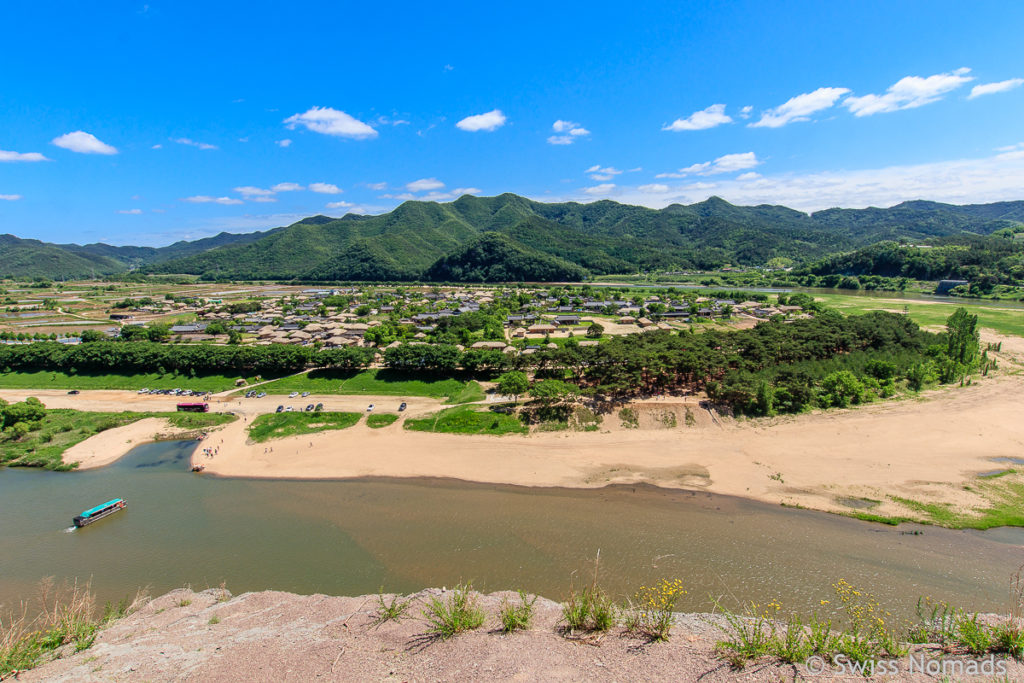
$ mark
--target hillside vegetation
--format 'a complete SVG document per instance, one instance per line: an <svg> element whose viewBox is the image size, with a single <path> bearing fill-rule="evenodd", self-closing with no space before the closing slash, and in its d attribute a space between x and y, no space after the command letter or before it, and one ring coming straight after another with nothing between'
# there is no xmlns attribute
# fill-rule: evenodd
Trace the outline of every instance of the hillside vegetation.
<svg viewBox="0 0 1024 683"><path fill-rule="evenodd" d="M375 216L311 217L287 227L243 235L224 234L193 242L180 242L164 248L58 245L6 236L0 238L0 276L31 277L79 277L120 272L134 267L150 273L195 274L207 279L396 280L424 279L474 281L579 279L585 276L641 270L714 269L727 265L762 265L777 257L805 264L888 240L913 241L1013 232L1024 224L1024 201L960 206L921 201L908 202L886 209L831 209L809 215L780 205L736 206L716 197L691 205L674 204L658 210L604 200L591 203L540 203L511 193L492 197L464 196L450 203L407 201L388 213Z"/></svg>

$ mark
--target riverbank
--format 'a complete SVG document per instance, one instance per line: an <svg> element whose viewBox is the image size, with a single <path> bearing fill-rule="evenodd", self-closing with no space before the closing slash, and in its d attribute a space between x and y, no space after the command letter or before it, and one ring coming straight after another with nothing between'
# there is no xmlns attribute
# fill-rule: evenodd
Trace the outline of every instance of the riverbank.
<svg viewBox="0 0 1024 683"><path fill-rule="evenodd" d="M647 483L666 488L697 489L769 502L837 512L918 518L915 510L892 498L950 505L963 512L989 505L985 495L974 486L981 474L1013 468L997 458L1019 458L1024 440L1024 423L1018 417L1024 401L1024 381L1007 375L968 387L937 390L925 398L768 420L707 419L703 426L656 429L623 428L615 414L606 416L600 431L537 433L526 436L474 436L415 432L403 429L401 422L379 429L367 428L365 421L341 431L285 438L259 444L246 441L245 421L226 426L216 437L220 451L214 458L195 457L210 473L238 477L317 479L372 477L434 477L500 484L597 488L612 484ZM635 408L658 413L678 412L681 406L701 411L697 401L651 400Z"/></svg>
<svg viewBox="0 0 1024 683"><path fill-rule="evenodd" d="M176 427L166 418L145 418L131 424L106 430L74 445L64 452L64 462L77 463L77 469L82 470L105 466L117 460L137 445L158 440L163 440L177 437L182 438L193 431Z"/></svg>
<svg viewBox="0 0 1024 683"><path fill-rule="evenodd" d="M247 428L256 416L271 412L287 398L270 396L259 399L218 398L210 402L212 411L237 413L241 418L210 436L216 455L193 454L193 464L203 464L207 473L233 477L313 479L346 479L366 477L439 478L521 486L598 488L612 484L646 483L666 488L700 490L881 520L914 519L953 526L1012 524L1021 481L1013 466L1024 448L1024 421L1019 420L1024 398L1024 380L1019 363L1024 354L1024 339L986 335L987 340L1003 342L1001 372L963 387L945 387L903 399L858 407L767 419L741 420L717 416L701 407L697 398L666 397L633 403L641 428L631 428L614 413L606 415L597 431L535 432L529 435L477 436L418 432L404 429L404 419L426 416L445 408L440 399L315 394L300 402L322 402L328 411L364 413L368 403L375 403L377 412L397 413L397 403L404 400L409 406L398 421L382 428L368 428L365 418L349 428L255 443L248 439ZM76 396L53 390L39 392L0 390L0 397L16 401L34 393L49 407L107 410L114 408L156 412L170 410L176 398L114 391L84 392ZM146 428L96 436L80 445L96 465L114 460L133 446ZM1005 494L1016 499L994 501Z"/></svg>
<svg viewBox="0 0 1024 683"><path fill-rule="evenodd" d="M430 635L422 612L431 598L450 599L451 593L432 588L411 596L405 619L380 622L378 596L338 597L270 592L248 593L233 598L221 588L198 593L184 589L165 594L99 631L92 646L76 654L72 646L60 658L19 675L20 681L202 680L211 682L245 680L305 681L321 678L332 680L610 680L794 681L813 676L829 680L866 680L830 666L819 675L816 660L789 665L764 657L740 670L732 669L715 647L726 635L727 622L721 615L676 614L668 642L652 642L619 626L600 634L564 635L561 604L539 597L534 604L532 620L528 629L504 635L498 616L504 600L518 604L519 596L510 592L470 596L485 613L482 627L443 641ZM910 655L950 666L971 661L971 657L944 654L939 647L915 646ZM898 673L879 676L878 680L935 681L928 672L910 671L911 658L901 657ZM1004 680L1018 680L1024 673L1020 662L999 657L991 659ZM959 675L957 681L986 680L984 676Z"/></svg>

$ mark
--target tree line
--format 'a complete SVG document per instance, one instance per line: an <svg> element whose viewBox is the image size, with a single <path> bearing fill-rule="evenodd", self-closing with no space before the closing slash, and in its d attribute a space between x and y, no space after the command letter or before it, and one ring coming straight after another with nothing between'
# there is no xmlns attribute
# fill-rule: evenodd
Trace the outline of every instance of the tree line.
<svg viewBox="0 0 1024 683"><path fill-rule="evenodd" d="M618 400L645 395L706 391L710 399L738 413L756 415L801 411L811 406L843 406L893 394L899 381L916 390L933 381L950 382L964 377L987 359L979 352L977 317L960 308L950 317L945 334L922 331L908 316L880 311L848 317L827 309L808 319L789 321L773 319L746 330L694 332L657 331L614 337L594 346L581 346L574 337L557 349L542 348L531 354L509 354L493 349L461 349L453 344L404 343L382 350L383 366L397 370L446 375L461 371L491 377L514 371L532 371L537 379L571 383L581 394ZM49 370L96 373L263 374L274 376L316 367L356 370L368 367L378 358L376 349L357 347L329 349L290 345L244 346L170 345L148 342L102 342L71 346L48 342L0 347L0 369L7 371Z"/></svg>

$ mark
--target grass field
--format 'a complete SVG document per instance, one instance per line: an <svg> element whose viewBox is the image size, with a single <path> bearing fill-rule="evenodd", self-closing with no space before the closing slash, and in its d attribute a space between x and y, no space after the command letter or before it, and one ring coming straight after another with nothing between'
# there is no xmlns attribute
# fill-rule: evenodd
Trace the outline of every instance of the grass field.
<svg viewBox="0 0 1024 683"><path fill-rule="evenodd" d="M33 424L30 432L19 440L0 442L0 463L7 465L38 467L60 471L74 469L73 464L63 462L63 454L68 448L102 431L130 424L142 419L155 417L168 419L173 426L184 429L195 430L212 427L236 420L234 416L221 413L150 413L128 412L117 413L91 412L63 409L48 410L42 421Z"/></svg>
<svg viewBox="0 0 1024 683"><path fill-rule="evenodd" d="M372 428L381 428L389 426L398 420L399 416L395 414L383 413L379 414L372 414L367 417L367 425Z"/></svg>
<svg viewBox="0 0 1024 683"><path fill-rule="evenodd" d="M483 410L479 410L472 406L460 406L446 409L424 418L406 420L404 427L411 430L443 433L466 434L487 434L498 435L514 433L525 434L528 430L515 416Z"/></svg>
<svg viewBox="0 0 1024 683"><path fill-rule="evenodd" d="M249 436L253 441L260 442L297 435L315 433L323 431L344 429L352 426L359 421L361 414L348 412L292 412L267 414L257 417L249 428Z"/></svg>
<svg viewBox="0 0 1024 683"><path fill-rule="evenodd" d="M462 403L484 399L484 392L476 382L428 375L402 372L384 369L374 369L356 372L337 370L314 370L308 373L283 378L261 385L258 389L274 395L286 395L296 391L301 392L308 391L316 394L418 396L437 398L447 398L449 403Z"/></svg>
<svg viewBox="0 0 1024 683"><path fill-rule="evenodd" d="M210 375L191 377L181 375L152 373L144 374L89 374L77 373L73 375L61 372L41 371L39 372L12 372L0 373L0 388L9 389L68 389L91 390L137 390L142 388L159 389L172 389L176 388L217 392L228 390L235 386L236 376Z"/></svg>
<svg viewBox="0 0 1024 683"><path fill-rule="evenodd" d="M815 298L822 301L827 305L845 314L858 314L876 310L903 311L905 307L908 315L921 326L944 326L948 317L959 307L963 307L979 317L979 327L992 329L1003 334L1018 336L1024 336L1024 309L1014 308L1002 308L995 304L980 304L968 299L958 303L934 302L900 298L895 294L890 298L872 297L838 294L824 294L816 293Z"/></svg>

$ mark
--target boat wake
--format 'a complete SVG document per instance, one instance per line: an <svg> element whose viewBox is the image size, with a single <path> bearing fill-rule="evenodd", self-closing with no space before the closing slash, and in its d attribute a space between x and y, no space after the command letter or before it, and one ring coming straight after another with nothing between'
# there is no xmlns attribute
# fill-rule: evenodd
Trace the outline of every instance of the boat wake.
<svg viewBox="0 0 1024 683"><path fill-rule="evenodd" d="M63 530L64 533L72 533L77 529L74 525Z"/></svg>

